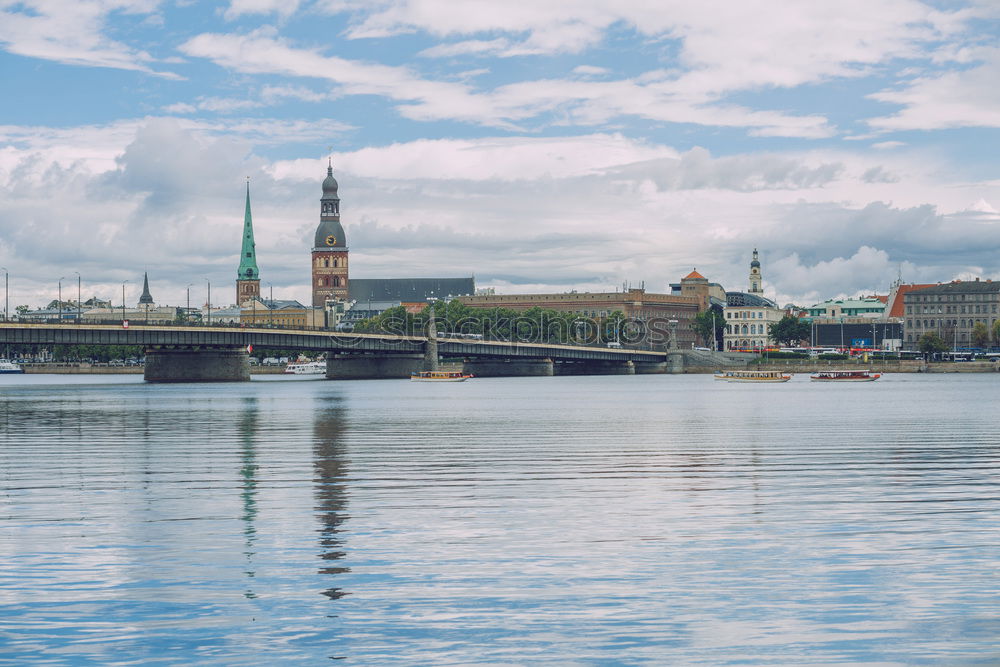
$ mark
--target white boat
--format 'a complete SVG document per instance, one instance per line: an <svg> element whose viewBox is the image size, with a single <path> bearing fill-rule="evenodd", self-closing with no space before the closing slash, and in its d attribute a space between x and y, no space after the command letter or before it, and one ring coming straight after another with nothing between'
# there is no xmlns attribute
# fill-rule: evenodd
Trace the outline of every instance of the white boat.
<svg viewBox="0 0 1000 667"><path fill-rule="evenodd" d="M791 379L792 374L781 371L739 370L721 371L714 375L715 379L731 382L777 383L778 382L786 382Z"/></svg>
<svg viewBox="0 0 1000 667"><path fill-rule="evenodd" d="M881 374L877 373L873 373L869 370L829 370L818 372L810 376L810 381L833 382L867 382L874 381L880 378Z"/></svg>
<svg viewBox="0 0 1000 667"><path fill-rule="evenodd" d="M0 359L0 373L5 374L11 374L24 373L24 369L17 364L6 359Z"/></svg>
<svg viewBox="0 0 1000 667"><path fill-rule="evenodd" d="M316 361L312 362L304 362L288 363L283 373L290 374L315 375L321 374L325 374L327 366L325 361Z"/></svg>
<svg viewBox="0 0 1000 667"><path fill-rule="evenodd" d="M474 377L470 374L465 374L461 372L441 371L424 371L411 374L411 381L418 381L443 382L461 382Z"/></svg>

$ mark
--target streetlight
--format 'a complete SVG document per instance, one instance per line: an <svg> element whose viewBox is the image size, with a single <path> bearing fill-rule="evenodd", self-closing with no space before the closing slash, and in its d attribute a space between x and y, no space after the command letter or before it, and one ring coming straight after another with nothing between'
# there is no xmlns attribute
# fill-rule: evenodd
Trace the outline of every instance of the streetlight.
<svg viewBox="0 0 1000 667"><path fill-rule="evenodd" d="M211 323L211 285L209 279L205 278L207 285L207 323L210 327Z"/></svg>
<svg viewBox="0 0 1000 667"><path fill-rule="evenodd" d="M122 284L122 320L124 323L125 319L125 297L126 283L130 281L126 280Z"/></svg>
<svg viewBox="0 0 1000 667"><path fill-rule="evenodd" d="M190 287L194 284L190 283L186 287L186 299L185 322L190 318Z"/></svg>
<svg viewBox="0 0 1000 667"><path fill-rule="evenodd" d="M9 277L8 270L4 267L0 267L4 271L5 275L5 296L4 317L4 321L8 321L8 285Z"/></svg>
<svg viewBox="0 0 1000 667"><path fill-rule="evenodd" d="M81 276L78 271L74 271L78 278L78 289L77 312L77 324L79 324L81 319Z"/></svg>
<svg viewBox="0 0 1000 667"><path fill-rule="evenodd" d="M58 318L60 325L62 322L62 311L61 288L61 281L65 278L61 276L58 281Z"/></svg>

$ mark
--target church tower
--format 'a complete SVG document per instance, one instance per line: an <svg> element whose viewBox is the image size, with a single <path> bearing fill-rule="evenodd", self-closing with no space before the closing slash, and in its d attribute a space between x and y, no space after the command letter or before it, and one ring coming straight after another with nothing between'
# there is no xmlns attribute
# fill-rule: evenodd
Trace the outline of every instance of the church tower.
<svg viewBox="0 0 1000 667"><path fill-rule="evenodd" d="M749 293L762 296L764 292L763 287L757 248L753 250L752 260L750 264L749 285Z"/></svg>
<svg viewBox="0 0 1000 667"><path fill-rule="evenodd" d="M238 269L236 286L237 292L236 304L240 306L260 297L260 286L259 271L256 260L249 193L249 179L247 187L241 259Z"/></svg>
<svg viewBox="0 0 1000 667"><path fill-rule="evenodd" d="M138 302L138 306L150 306L154 305L154 301L149 289L148 277L148 273L144 271L144 276L143 291Z"/></svg>
<svg viewBox="0 0 1000 667"><path fill-rule="evenodd" d="M338 184L333 175L332 164L328 164L328 173L322 184L323 194L321 200L320 222L315 234L312 252L312 307L323 307L327 299L346 301L348 297L348 249L345 235L340 219Z"/></svg>

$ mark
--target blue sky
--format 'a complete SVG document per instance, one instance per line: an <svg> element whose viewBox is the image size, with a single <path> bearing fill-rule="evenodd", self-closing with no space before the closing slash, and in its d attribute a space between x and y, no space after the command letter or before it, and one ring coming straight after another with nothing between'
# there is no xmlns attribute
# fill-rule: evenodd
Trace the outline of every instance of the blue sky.
<svg viewBox="0 0 1000 667"><path fill-rule="evenodd" d="M614 288L626 282L661 291L693 268L730 289L744 289L750 250L760 247L766 288L775 299L800 303L886 289L894 277L928 283L975 276L1000 279L1000 179L996 148L1000 142L1000 5L992 1L920 2L916 0L711 2L557 0L236 0L221 2L138 0L0 1L0 68L6 97L0 113L0 264L11 273L12 302L36 304L53 298L59 277L81 275L86 294L110 297L147 270L158 302L180 303L186 286L234 282L239 253L245 178L250 175L259 261L264 283L278 296L308 301L308 255L327 156L332 151L355 277L476 275L477 284L508 292Z"/></svg>

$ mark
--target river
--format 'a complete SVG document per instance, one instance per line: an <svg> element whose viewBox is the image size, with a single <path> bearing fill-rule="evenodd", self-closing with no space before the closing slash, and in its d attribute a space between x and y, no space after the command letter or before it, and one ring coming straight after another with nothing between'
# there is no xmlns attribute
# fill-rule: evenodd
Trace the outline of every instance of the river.
<svg viewBox="0 0 1000 667"><path fill-rule="evenodd" d="M318 665L337 658L358 665L580 664L759 665L1000 665L1000 415L995 408L1000 375L889 375L872 384L811 384L803 374L782 385L725 384L703 375L499 378L447 384L264 377L245 384L148 385L135 376L0 376L0 665L251 664Z"/></svg>

